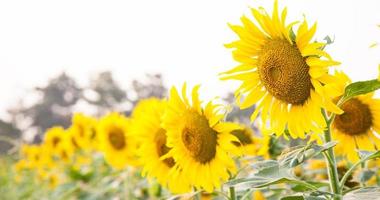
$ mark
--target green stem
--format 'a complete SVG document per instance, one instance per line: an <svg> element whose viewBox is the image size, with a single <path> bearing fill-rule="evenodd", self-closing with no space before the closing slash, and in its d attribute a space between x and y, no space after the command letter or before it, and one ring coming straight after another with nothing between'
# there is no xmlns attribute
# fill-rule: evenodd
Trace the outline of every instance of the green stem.
<svg viewBox="0 0 380 200"><path fill-rule="evenodd" d="M339 185L338 171L337 170L336 160L333 148L329 148L331 149L328 149L325 157L326 157L326 161L328 164L328 172L331 190L336 196L333 197L334 200L341 200L341 191ZM326 143L332 141L331 133L330 131L330 127L332 120L333 119L328 119L325 112L323 110L323 116L324 116L327 123L327 128L324 133L324 138ZM333 118L333 116L330 117Z"/></svg>
<svg viewBox="0 0 380 200"><path fill-rule="evenodd" d="M229 188L230 196L230 200L236 200L235 188L232 186L230 187Z"/></svg>
<svg viewBox="0 0 380 200"><path fill-rule="evenodd" d="M358 162L356 163L345 173L340 182L340 189L342 193L345 183L350 176L359 165L361 165L362 162Z"/></svg>

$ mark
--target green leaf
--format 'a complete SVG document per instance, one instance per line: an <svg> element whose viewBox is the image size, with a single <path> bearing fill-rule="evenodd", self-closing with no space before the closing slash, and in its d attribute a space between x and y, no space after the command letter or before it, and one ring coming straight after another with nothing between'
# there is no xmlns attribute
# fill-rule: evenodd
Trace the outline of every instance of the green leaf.
<svg viewBox="0 0 380 200"><path fill-rule="evenodd" d="M268 160L253 164L253 166L257 171L253 176L245 178L240 178L231 180L224 185L230 187L234 187L240 191L242 190L267 187L268 186L282 183L286 183L298 185L302 185L309 188L313 190L319 190L315 186L311 185L306 182L299 180L291 174L291 168L281 166L277 161L273 160Z"/></svg>
<svg viewBox="0 0 380 200"><path fill-rule="evenodd" d="M327 35L324 39L325 40L327 45L334 43L335 38L333 39L331 39L331 37Z"/></svg>
<svg viewBox="0 0 380 200"><path fill-rule="evenodd" d="M280 165L285 167L289 167L291 168L299 165L309 159L320 154L321 153L333 147L338 143L334 141L326 143L322 146L320 146L314 143L304 146L299 146L290 150L290 151L280 156L279 161Z"/></svg>
<svg viewBox="0 0 380 200"><path fill-rule="evenodd" d="M309 191L310 189L310 188L303 185L296 185L290 189L292 189L292 191L298 192L302 192ZM325 187L329 187L330 186L328 182L315 182L307 181L307 183L316 187L317 188Z"/></svg>
<svg viewBox="0 0 380 200"><path fill-rule="evenodd" d="M311 196L303 194L304 195L295 195L283 197L279 200L327 200L324 198L315 196Z"/></svg>
<svg viewBox="0 0 380 200"><path fill-rule="evenodd" d="M359 151L359 155L361 159L352 166L351 167L343 176L341 179L340 183L340 187L343 188L345 183L349 178L354 171L356 167L357 167L368 160L378 158L380 157L380 151L370 152L372 151Z"/></svg>
<svg viewBox="0 0 380 200"><path fill-rule="evenodd" d="M245 178L240 178L232 180L226 183L226 186L230 187L233 186L237 186L241 189L244 188L246 189L251 188L261 188L270 185L286 182L290 182L294 179L293 178L289 172L289 168L280 168L280 166L278 162L274 160L268 160L264 161L261 161L254 164L252 166L257 172L255 173L253 177Z"/></svg>
<svg viewBox="0 0 380 200"><path fill-rule="evenodd" d="M378 187L370 187L366 188L363 188L350 192L343 196L343 200L367 200L365 199L372 200L379 200L380 198L380 188Z"/></svg>
<svg viewBox="0 0 380 200"><path fill-rule="evenodd" d="M380 83L377 79L373 79L375 80L361 81L352 83L348 85L345 89L344 100L347 100L356 96L360 95L365 94L376 91L378 89L380 89Z"/></svg>
<svg viewBox="0 0 380 200"><path fill-rule="evenodd" d="M281 198L280 200L305 200L305 198L301 195L302 196L298 195L297 195L295 196L289 196Z"/></svg>
<svg viewBox="0 0 380 200"><path fill-rule="evenodd" d="M368 151L360 150L359 153L359 155L361 159L361 161L364 161L377 158L380 157L380 151Z"/></svg>

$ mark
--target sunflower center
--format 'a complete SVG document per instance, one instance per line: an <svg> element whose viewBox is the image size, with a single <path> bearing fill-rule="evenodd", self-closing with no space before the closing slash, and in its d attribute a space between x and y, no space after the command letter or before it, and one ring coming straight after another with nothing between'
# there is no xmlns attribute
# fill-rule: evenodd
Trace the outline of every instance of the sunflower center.
<svg viewBox="0 0 380 200"><path fill-rule="evenodd" d="M195 111L191 111L188 116L186 120L187 122L185 126L182 131L182 140L185 146L190 153L193 158L203 164L207 163L213 159L216 155L217 137L217 132L210 127L207 118L204 116L199 114Z"/></svg>
<svg viewBox="0 0 380 200"><path fill-rule="evenodd" d="M243 145L252 144L253 142L248 132L247 132L243 129L241 130L234 130L230 133L233 135L238 138L239 142L235 141L231 142L236 146L240 146Z"/></svg>
<svg viewBox="0 0 380 200"><path fill-rule="evenodd" d="M123 130L120 129L115 127L109 132L108 137L109 140L111 144L116 150L120 150L124 148L126 145L125 136Z"/></svg>
<svg viewBox="0 0 380 200"><path fill-rule="evenodd" d="M54 148L55 147L60 143L60 138L58 137L53 137L53 138L52 142Z"/></svg>
<svg viewBox="0 0 380 200"><path fill-rule="evenodd" d="M91 129L91 133L90 138L92 140L96 138L96 131L94 127L91 127L90 131Z"/></svg>
<svg viewBox="0 0 380 200"><path fill-rule="evenodd" d="M258 57L259 65L258 70L260 79L269 93L278 99L290 104L297 105L301 105L310 97L310 89L312 89L312 85L309 74L309 67L305 61L297 47L291 44L286 39L269 39L264 45L261 52Z"/></svg>
<svg viewBox="0 0 380 200"><path fill-rule="evenodd" d="M84 133L85 131L83 125L78 124L77 127L79 134L80 137L84 137Z"/></svg>
<svg viewBox="0 0 380 200"><path fill-rule="evenodd" d="M160 128L157 132L155 136L156 146L156 150L158 154L159 158L160 157L164 155L170 151L170 147L169 149L166 145L166 141L167 137L166 136L166 132L164 129ZM162 161L169 167L173 167L175 163L173 158L168 158Z"/></svg>
<svg viewBox="0 0 380 200"><path fill-rule="evenodd" d="M68 153L67 155L66 151L61 151L61 157L66 160L67 158L68 160Z"/></svg>
<svg viewBox="0 0 380 200"><path fill-rule="evenodd" d="M370 128L372 124L372 115L368 105L362 103L360 100L356 99L351 99L343 104L342 107L344 113L336 116L334 122L334 126L343 133L353 136L356 135L365 134Z"/></svg>
<svg viewBox="0 0 380 200"><path fill-rule="evenodd" d="M73 137L71 137L71 142L75 148L79 148L79 146L75 138Z"/></svg>

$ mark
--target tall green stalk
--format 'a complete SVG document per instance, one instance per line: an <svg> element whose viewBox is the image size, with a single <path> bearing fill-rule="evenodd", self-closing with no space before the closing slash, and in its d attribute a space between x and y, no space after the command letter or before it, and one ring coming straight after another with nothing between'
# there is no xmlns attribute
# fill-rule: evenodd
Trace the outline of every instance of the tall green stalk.
<svg viewBox="0 0 380 200"><path fill-rule="evenodd" d="M236 200L235 188L232 186L229 188L230 198L230 200Z"/></svg>
<svg viewBox="0 0 380 200"><path fill-rule="evenodd" d="M342 199L341 195L341 191L340 189L338 173L337 169L336 160L333 148L331 148L327 150L328 151L324 154L326 160L328 173L330 185L330 187L332 191L336 196L333 197L334 200L340 200ZM330 119L328 119L325 112L323 110L323 114L325 119L327 123L327 128L324 132L324 137L325 143L332 141L331 135L331 131L330 126L331 128L331 122L333 121L334 115L332 115Z"/></svg>

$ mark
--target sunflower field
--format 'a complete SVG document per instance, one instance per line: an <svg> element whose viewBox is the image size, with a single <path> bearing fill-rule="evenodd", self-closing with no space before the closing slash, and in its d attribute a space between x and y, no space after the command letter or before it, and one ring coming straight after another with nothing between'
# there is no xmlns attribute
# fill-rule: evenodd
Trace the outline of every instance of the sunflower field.
<svg viewBox="0 0 380 200"><path fill-rule="evenodd" d="M21 144L15 156L0 156L0 199L8 200L19 199L122 199L223 200L329 200L355 200L380 199L380 99L375 97L375 91L380 88L380 76L374 75L371 80L353 82L325 47L335 44L329 39L321 40L314 37L317 30L317 23L308 23L305 17L292 21L287 20L288 10L275 0L272 8L251 8L252 16L241 16L241 24L229 24L237 39L225 45L232 53L232 58L239 64L227 71L216 72L221 80L238 83L234 93L235 104L231 105L223 103L216 97L210 101L203 101L198 94L208 92L201 85L189 86L185 80L181 87L171 87L166 97L140 99L130 114L112 112L100 117L91 116L81 113L72 113L71 127L54 126L45 131L41 143ZM231 112L233 106L239 107L239 112L253 108L247 123L240 120L227 120L226 116Z"/></svg>

